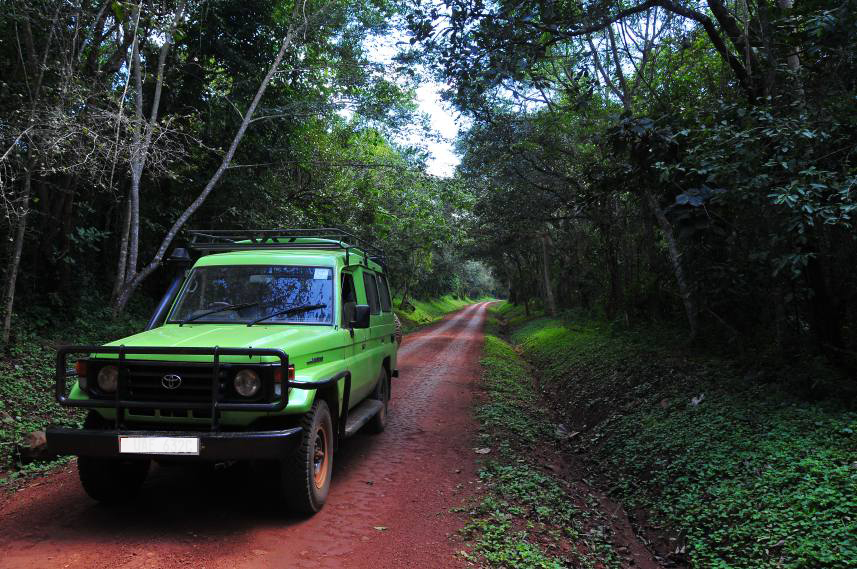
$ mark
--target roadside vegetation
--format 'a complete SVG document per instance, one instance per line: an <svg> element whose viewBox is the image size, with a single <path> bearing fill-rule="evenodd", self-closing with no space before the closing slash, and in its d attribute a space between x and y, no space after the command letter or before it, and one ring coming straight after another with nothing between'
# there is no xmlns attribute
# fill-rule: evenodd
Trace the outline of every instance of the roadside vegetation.
<svg viewBox="0 0 857 569"><path fill-rule="evenodd" d="M828 383L829 396L807 389L807 373L817 382L834 382L822 369L785 367L778 369L754 367L713 356L674 349L668 340L676 331L649 329L624 330L573 314L524 320L522 308L506 304L497 311L515 347L536 370L545 401L570 432L565 452L585 457L589 475L624 505L655 553L696 567L748 569L777 568L849 568L857 566L857 413L839 385Z"/></svg>
<svg viewBox="0 0 857 569"><path fill-rule="evenodd" d="M67 458L57 459L47 454L42 432L48 424L81 426L86 413L81 408L63 408L54 399L56 346L63 344L104 343L140 330L145 326L148 306L134 303L126 314L115 319L108 308L90 300L84 302L86 311L59 328L53 328L53 315L35 310L28 312L17 333L19 340L10 346L5 357L0 360L0 487L52 469L58 464L65 462Z"/></svg>
<svg viewBox="0 0 857 569"><path fill-rule="evenodd" d="M405 333L438 321L447 314L460 309L479 300L465 297L460 298L453 295L445 295L438 298L425 300L411 299L404 305L400 302L393 303L398 307L396 312L401 320Z"/></svg>
<svg viewBox="0 0 857 569"><path fill-rule="evenodd" d="M480 565L513 569L581 567L606 569L620 566L620 558L614 550L610 525L594 507L595 497L581 487L569 484L558 473L557 445L562 438L544 410L528 366L510 345L498 336L497 320L490 317L482 361L481 399L476 409L480 430L474 452L483 457L479 471L479 492L461 509L470 515L470 521L461 531L471 550L461 552L462 557Z"/></svg>

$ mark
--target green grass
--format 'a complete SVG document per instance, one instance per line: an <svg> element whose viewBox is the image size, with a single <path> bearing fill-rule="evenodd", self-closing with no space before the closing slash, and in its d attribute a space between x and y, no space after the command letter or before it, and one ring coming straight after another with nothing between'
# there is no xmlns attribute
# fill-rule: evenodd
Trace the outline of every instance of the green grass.
<svg viewBox="0 0 857 569"><path fill-rule="evenodd" d="M857 413L835 400L807 401L795 396L781 379L745 373L729 362L705 357L689 357L664 348L663 334L615 333L607 326L590 321L574 322L542 318L523 325L511 336L526 357L540 372L542 380L574 430L581 431L578 450L588 453L615 494L629 509L645 508L655 520L683 536L692 567L743 569L786 568L857 568Z"/></svg>
<svg viewBox="0 0 857 569"><path fill-rule="evenodd" d="M446 295L439 298L427 300L410 299L408 302L410 307L406 309L397 309L396 312L402 322L405 332L434 323L439 320L445 315L478 301L467 298L460 298L450 295ZM399 299L394 300L394 306L399 307Z"/></svg>
<svg viewBox="0 0 857 569"><path fill-rule="evenodd" d="M510 330L515 329L527 322L543 315L543 308L534 305L530 306L530 310L528 314L523 305L514 305L508 302L502 302L492 306L489 317L494 319L497 323L494 333L504 333ZM498 324L502 321L502 327Z"/></svg>
<svg viewBox="0 0 857 569"><path fill-rule="evenodd" d="M483 463L479 472L481 488L469 510L470 520L461 533L472 543L472 552L463 556L482 566L515 569L581 567L618 567L618 559L609 544L609 532L589 512L580 510L561 479L544 469L533 449L553 448L555 428L539 403L528 367L510 345L492 334L486 336L482 360L483 374L481 383L486 395L475 410L480 424L480 445L491 449L490 458ZM499 325L493 310L488 323L488 331L495 331Z"/></svg>

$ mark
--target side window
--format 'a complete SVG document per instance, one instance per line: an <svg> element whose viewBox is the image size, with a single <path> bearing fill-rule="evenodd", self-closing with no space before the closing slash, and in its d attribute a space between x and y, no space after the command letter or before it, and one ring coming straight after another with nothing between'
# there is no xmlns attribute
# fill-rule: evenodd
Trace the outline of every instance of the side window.
<svg viewBox="0 0 857 569"><path fill-rule="evenodd" d="M391 299L387 281L386 277L378 274L377 278L379 286L381 308L383 312L391 312Z"/></svg>
<svg viewBox="0 0 857 569"><path fill-rule="evenodd" d="M367 300L369 304L371 314L380 314L380 299L379 299L375 276L368 272L363 272L364 286L366 292Z"/></svg>
<svg viewBox="0 0 857 569"><path fill-rule="evenodd" d="M352 275L348 273L342 273L341 299L342 315L341 325L346 328L352 320L354 315L355 306L358 304L356 291Z"/></svg>

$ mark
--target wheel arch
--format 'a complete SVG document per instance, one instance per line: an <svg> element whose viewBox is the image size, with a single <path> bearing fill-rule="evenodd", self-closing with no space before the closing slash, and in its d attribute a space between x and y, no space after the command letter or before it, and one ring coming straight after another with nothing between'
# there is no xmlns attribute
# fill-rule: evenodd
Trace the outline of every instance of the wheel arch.
<svg viewBox="0 0 857 569"><path fill-rule="evenodd" d="M342 429L340 424L343 419L343 415L347 415L344 402L340 397L338 382L319 389L315 391L314 400L324 400L329 408L333 425L335 440L335 447L338 447L340 441ZM344 394L345 385L343 381L343 392ZM349 379L351 372L347 372Z"/></svg>

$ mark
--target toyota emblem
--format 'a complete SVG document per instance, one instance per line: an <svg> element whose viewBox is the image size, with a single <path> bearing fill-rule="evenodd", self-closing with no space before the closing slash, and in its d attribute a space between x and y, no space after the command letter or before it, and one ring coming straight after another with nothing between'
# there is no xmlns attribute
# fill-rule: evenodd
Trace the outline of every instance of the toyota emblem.
<svg viewBox="0 0 857 569"><path fill-rule="evenodd" d="M172 390L177 389L181 385L182 379L180 375L174 374L168 374L163 377L161 381L162 385L165 389Z"/></svg>

